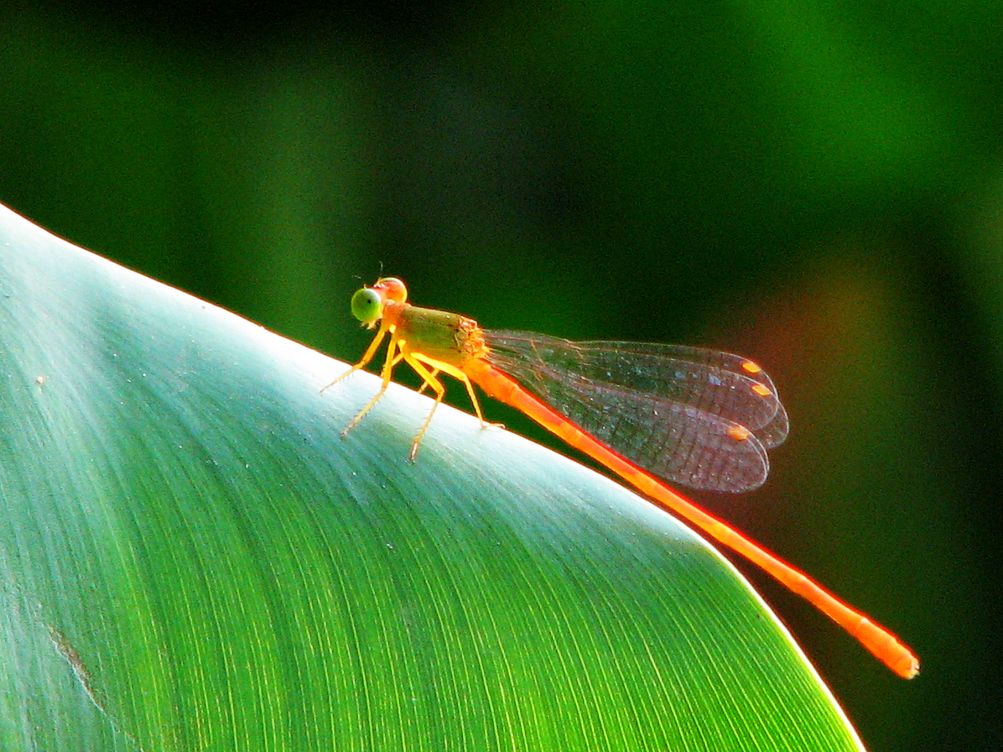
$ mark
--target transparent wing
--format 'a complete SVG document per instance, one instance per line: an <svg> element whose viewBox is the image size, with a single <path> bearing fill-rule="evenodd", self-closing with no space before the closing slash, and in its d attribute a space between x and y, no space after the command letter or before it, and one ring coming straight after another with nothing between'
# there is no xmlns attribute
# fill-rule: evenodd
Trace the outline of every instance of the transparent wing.
<svg viewBox="0 0 1003 752"><path fill-rule="evenodd" d="M752 490L765 482L769 468L766 450L783 442L789 429L788 419L771 380L757 365L740 356L694 347L626 342L575 342L527 332L485 331L489 361L584 430L631 461L658 476L693 488L732 492Z"/></svg>

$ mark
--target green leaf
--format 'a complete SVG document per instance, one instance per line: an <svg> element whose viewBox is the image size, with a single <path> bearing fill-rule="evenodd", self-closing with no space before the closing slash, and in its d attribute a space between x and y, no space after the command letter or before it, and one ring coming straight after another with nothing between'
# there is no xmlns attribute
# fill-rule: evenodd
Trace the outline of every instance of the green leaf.
<svg viewBox="0 0 1003 752"><path fill-rule="evenodd" d="M377 388L375 377L359 374L321 395L320 391L345 365L70 245L3 209L0 213L0 455L0 747L6 750L471 750L860 749L859 740L829 693L774 616L726 560L675 520L612 481L508 432L446 407L440 408L414 465L405 460L411 440L431 402L396 385L346 440L339 431Z"/></svg>

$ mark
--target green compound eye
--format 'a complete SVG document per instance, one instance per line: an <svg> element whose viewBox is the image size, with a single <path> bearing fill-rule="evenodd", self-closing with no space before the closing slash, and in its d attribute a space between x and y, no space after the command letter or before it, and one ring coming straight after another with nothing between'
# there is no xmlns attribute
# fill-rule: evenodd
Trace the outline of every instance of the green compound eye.
<svg viewBox="0 0 1003 752"><path fill-rule="evenodd" d="M352 296L351 306L352 314L361 322L365 324L371 324L377 320L382 316L383 308L383 302L381 296L374 290L367 288L361 288Z"/></svg>

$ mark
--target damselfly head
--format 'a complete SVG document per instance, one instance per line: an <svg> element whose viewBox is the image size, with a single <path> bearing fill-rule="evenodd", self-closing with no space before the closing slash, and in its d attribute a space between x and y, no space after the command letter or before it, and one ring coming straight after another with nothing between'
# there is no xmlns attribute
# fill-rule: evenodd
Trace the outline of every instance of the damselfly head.
<svg viewBox="0 0 1003 752"><path fill-rule="evenodd" d="M383 297L385 301L389 301L397 303L402 303L406 302L407 296L407 290L405 284L399 278L381 278L373 285L372 289L380 293Z"/></svg>

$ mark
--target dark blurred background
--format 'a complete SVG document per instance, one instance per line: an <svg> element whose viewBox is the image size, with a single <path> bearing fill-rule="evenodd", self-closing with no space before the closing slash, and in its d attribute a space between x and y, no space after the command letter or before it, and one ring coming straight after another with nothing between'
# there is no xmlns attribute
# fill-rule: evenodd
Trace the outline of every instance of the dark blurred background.
<svg viewBox="0 0 1003 752"><path fill-rule="evenodd" d="M498 9L494 3L270 8L218 4L210 16L186 4L140 10L124 4L43 2L0 9L0 201L68 239L342 359L357 359L368 339L348 315L349 294L382 272L406 278L415 302L470 314L489 327L534 329L561 336L682 342L739 351L767 365L785 397L794 427L765 488L745 497L699 499L901 634L923 658L923 674L912 682L899 681L811 608L743 565L813 658L873 750L1000 750L999 507L1003 445L1003 7L996 3L622 3ZM493 404L489 416L535 437L541 434Z"/></svg>

